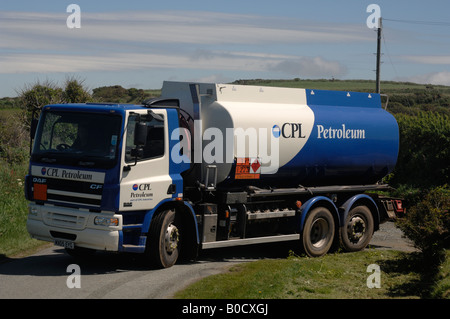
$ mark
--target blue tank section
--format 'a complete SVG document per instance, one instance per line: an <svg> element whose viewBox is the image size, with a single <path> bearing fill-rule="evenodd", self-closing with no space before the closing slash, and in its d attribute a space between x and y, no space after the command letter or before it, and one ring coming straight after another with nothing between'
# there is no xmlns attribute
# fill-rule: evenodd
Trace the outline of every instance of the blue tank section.
<svg viewBox="0 0 450 319"><path fill-rule="evenodd" d="M399 134L397 122L393 116L381 107L380 95L367 93L320 91L307 90L307 104L314 111L315 121L311 135L304 148L288 163L279 169L279 173L285 177L290 176L291 180L305 186L368 184L375 183L388 174L394 169L397 159L399 147Z"/></svg>
<svg viewBox="0 0 450 319"><path fill-rule="evenodd" d="M307 104L314 114L314 122L312 130L304 147L274 174L261 174L259 179L242 181L236 180L231 176L223 185L233 186L253 185L257 186L282 187L340 185L360 185L376 183L393 170L396 164L399 148L399 134L398 125L394 117L381 107L381 99L379 94L316 90L306 90ZM282 138L281 133L277 132L277 137ZM235 171L234 166L231 173ZM300 133L297 137L301 138Z"/></svg>

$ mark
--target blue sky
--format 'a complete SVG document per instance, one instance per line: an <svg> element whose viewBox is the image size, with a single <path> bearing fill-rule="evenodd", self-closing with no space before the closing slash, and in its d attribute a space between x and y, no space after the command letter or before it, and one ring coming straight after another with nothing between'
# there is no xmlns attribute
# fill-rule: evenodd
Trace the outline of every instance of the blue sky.
<svg viewBox="0 0 450 319"><path fill-rule="evenodd" d="M51 81L61 85L67 77L75 76L91 88L118 84L128 88L160 88L164 80L223 82L253 78L298 78L375 79L376 32L367 27L366 21L371 13L365 12L369 4L379 5L383 19L382 63L381 80L397 80L450 85L450 42L449 1L398 1L326 0L302 1L297 0L219 1L149 1L129 0L125 1L47 0L18 0L0 3L0 97L17 95L18 90L37 81ZM80 6L81 28L68 29L66 22L70 14L65 10L72 2Z"/></svg>

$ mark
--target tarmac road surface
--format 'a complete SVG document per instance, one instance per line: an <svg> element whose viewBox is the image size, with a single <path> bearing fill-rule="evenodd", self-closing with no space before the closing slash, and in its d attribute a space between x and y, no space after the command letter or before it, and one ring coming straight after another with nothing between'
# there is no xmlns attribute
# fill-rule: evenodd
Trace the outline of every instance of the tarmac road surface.
<svg viewBox="0 0 450 319"><path fill-rule="evenodd" d="M285 258L293 247L294 243L290 242L215 249L206 251L194 262L179 264L167 269L148 269L136 255L123 255L104 253L98 253L88 261L77 261L65 253L64 249L56 246L50 247L30 256L11 260L0 264L0 299L39 299L43 298L62 299L140 299L171 298L175 292L195 281L207 276L223 272L233 264L267 258ZM401 231L396 228L392 222L386 222L375 234L371 242L371 247L377 249L394 249L408 251L415 250L401 235ZM68 266L76 263L79 267L79 274Z"/></svg>

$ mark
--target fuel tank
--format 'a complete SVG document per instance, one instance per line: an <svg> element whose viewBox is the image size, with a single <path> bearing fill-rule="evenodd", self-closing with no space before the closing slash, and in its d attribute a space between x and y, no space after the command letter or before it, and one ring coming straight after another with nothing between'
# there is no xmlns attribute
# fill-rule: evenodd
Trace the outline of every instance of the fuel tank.
<svg viewBox="0 0 450 319"><path fill-rule="evenodd" d="M162 98L179 98L183 122L189 131L189 138L184 140L185 154L190 154L191 167L184 181L189 184L198 181L214 188L240 188L248 186L269 187L283 187L370 184L377 182L393 170L397 160L399 145L399 134L397 122L391 114L382 108L380 95L371 93L251 86L224 84L173 82L163 82Z"/></svg>

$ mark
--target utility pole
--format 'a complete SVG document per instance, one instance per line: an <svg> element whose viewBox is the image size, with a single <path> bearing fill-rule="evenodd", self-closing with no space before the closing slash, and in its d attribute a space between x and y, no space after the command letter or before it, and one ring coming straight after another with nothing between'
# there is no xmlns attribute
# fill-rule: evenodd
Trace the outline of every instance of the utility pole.
<svg viewBox="0 0 450 319"><path fill-rule="evenodd" d="M377 52L376 71L376 93L380 94L380 74L381 54L381 42L382 22L382 18L380 17L378 22L377 35Z"/></svg>

